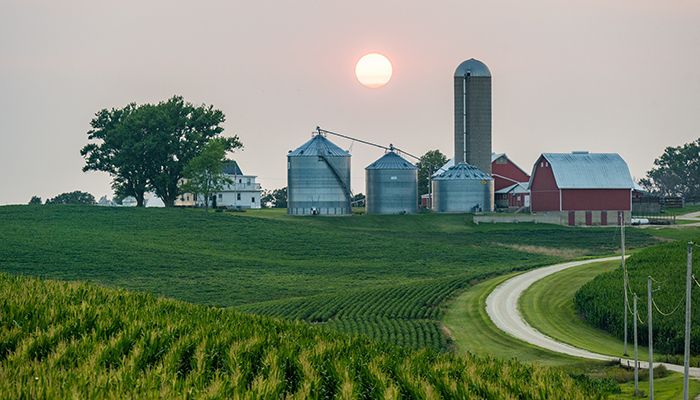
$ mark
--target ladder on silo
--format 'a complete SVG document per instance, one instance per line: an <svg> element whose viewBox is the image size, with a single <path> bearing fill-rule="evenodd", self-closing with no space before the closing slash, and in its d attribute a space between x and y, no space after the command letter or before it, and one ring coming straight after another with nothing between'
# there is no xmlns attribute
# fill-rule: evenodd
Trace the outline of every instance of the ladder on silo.
<svg viewBox="0 0 700 400"><path fill-rule="evenodd" d="M326 164L330 169L341 187L351 210L352 206L352 199L353 195L348 185L344 181L340 175L339 171L335 167L325 155L318 155Z"/></svg>

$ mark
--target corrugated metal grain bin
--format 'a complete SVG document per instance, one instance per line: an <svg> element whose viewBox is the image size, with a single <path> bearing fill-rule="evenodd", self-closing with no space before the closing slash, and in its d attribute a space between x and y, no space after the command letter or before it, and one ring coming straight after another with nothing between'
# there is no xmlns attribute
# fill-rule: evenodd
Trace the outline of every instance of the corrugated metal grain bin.
<svg viewBox="0 0 700 400"><path fill-rule="evenodd" d="M433 202L433 210L442 213L467 213L483 211L492 211L494 201L493 178L474 166L464 163L458 163L442 173L432 178Z"/></svg>
<svg viewBox="0 0 700 400"><path fill-rule="evenodd" d="M366 209L368 214L404 214L417 212L417 167L393 151L389 151L385 155L366 167Z"/></svg>
<svg viewBox="0 0 700 400"><path fill-rule="evenodd" d="M350 176L350 154L334 144L323 135L317 134L298 148L288 153L288 215L348 215L352 213L351 207Z"/></svg>

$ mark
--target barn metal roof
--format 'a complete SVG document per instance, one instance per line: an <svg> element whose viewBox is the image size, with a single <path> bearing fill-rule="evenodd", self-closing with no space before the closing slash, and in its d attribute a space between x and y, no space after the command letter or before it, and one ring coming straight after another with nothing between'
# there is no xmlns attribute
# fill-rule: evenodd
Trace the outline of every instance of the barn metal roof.
<svg viewBox="0 0 700 400"><path fill-rule="evenodd" d="M618 153L602 153L574 152L572 153L543 153L542 156L550 163L558 188L563 189L634 189L634 183L627 164Z"/></svg>
<svg viewBox="0 0 700 400"><path fill-rule="evenodd" d="M525 194L530 193L529 188L529 183L527 182L523 182L521 183L517 183L507 187L501 189L497 191L494 192L497 194L505 194L509 193L518 194Z"/></svg>
<svg viewBox="0 0 700 400"><path fill-rule="evenodd" d="M389 151L380 158L365 168L368 170L387 169L396 170L413 170L417 169L416 166L411 163L393 151Z"/></svg>
<svg viewBox="0 0 700 400"><path fill-rule="evenodd" d="M317 134L296 149L288 153L288 156L292 157L305 156L317 156L321 155L330 156L350 156L349 152L342 149L333 143L328 139L322 135Z"/></svg>
<svg viewBox="0 0 700 400"><path fill-rule="evenodd" d="M480 77L491 77L491 73L488 67L482 62L473 58L472 58L461 63L457 68L454 75L456 77L462 77L468 74L471 76Z"/></svg>
<svg viewBox="0 0 700 400"><path fill-rule="evenodd" d="M454 161L453 159L449 159L446 163L435 172L432 176L433 178L438 176L444 172L445 172L450 168L454 166Z"/></svg>
<svg viewBox="0 0 700 400"><path fill-rule="evenodd" d="M507 155L504 153L492 153L491 160L491 162L493 162L501 157Z"/></svg>
<svg viewBox="0 0 700 400"><path fill-rule="evenodd" d="M462 162L451 167L447 170L433 177L433 180L471 180L475 179L482 180L492 180L492 177L475 166Z"/></svg>

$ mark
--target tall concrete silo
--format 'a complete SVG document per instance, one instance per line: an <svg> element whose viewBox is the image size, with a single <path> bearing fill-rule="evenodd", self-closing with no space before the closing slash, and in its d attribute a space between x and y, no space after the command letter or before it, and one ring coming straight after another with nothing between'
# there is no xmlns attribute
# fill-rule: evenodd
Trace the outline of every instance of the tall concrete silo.
<svg viewBox="0 0 700 400"><path fill-rule="evenodd" d="M494 201L493 178L473 165L462 162L453 166L436 176L432 178L433 203L432 207L434 211L442 213L466 213L493 210Z"/></svg>
<svg viewBox="0 0 700 400"><path fill-rule="evenodd" d="M337 146L321 134L316 134L308 141L296 149L288 153L288 190L287 194L288 206L288 215L348 215L352 213L351 207L350 174L350 154Z"/></svg>
<svg viewBox="0 0 700 400"><path fill-rule="evenodd" d="M366 209L368 214L395 214L416 213L418 200L417 191L417 167L391 149L386 154L365 168L366 172Z"/></svg>
<svg viewBox="0 0 700 400"><path fill-rule="evenodd" d="M483 63L475 59L469 59L458 66L454 75L454 91L455 153L454 158L455 164L465 162L475 166L491 176L492 132L491 116L492 112L491 83L491 74L489 68Z"/></svg>

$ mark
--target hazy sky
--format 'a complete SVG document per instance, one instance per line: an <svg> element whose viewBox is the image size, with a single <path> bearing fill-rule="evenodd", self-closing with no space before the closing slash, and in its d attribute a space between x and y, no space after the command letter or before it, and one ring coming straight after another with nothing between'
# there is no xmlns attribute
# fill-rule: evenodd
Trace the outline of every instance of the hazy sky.
<svg viewBox="0 0 700 400"><path fill-rule="evenodd" d="M246 148L234 155L245 173L258 175L265 189L286 186L286 153L308 139L315 125L386 144L392 143L417 155L436 147L451 156L453 142L452 75L459 62L474 57L486 63L493 73L493 151L506 152L527 171L541 152L584 150L621 153L636 178L643 176L666 145L679 145L700 137L700 1L601 0L573 1L274 1L62 1L0 0L0 204L27 202L34 193L44 198L66 191L86 190L98 197L111 193L107 174L81 171L84 162L80 155L92 115L101 108L122 106L130 102L156 102L178 93L191 102L212 104L226 114L225 134L239 134ZM383 89L366 89L354 79L354 62L368 52L382 52L393 62L394 76ZM382 154L379 150L356 143L352 146L353 191L364 192L364 167ZM335 140L347 150L349 141Z"/></svg>

